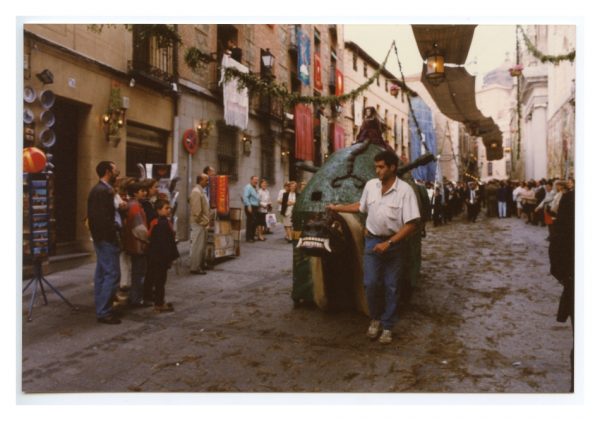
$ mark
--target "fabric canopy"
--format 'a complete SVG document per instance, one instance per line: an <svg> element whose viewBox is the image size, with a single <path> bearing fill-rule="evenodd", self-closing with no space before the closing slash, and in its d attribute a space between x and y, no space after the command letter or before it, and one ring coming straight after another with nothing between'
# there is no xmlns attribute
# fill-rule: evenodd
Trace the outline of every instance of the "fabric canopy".
<svg viewBox="0 0 600 421"><path fill-rule="evenodd" d="M439 51L444 57L445 63L461 64L465 63L470 47L474 31L476 25L412 25L413 31L421 57L425 60L436 44Z"/></svg>
<svg viewBox="0 0 600 421"><path fill-rule="evenodd" d="M426 65L423 66L421 81L442 113L451 119L463 123L471 135L483 137L484 145L490 145L495 142L502 151L502 134L492 117L485 117L477 107L475 93L475 77L471 75L462 67L444 67L444 76L440 83L432 84L426 76ZM496 156L499 154L495 153L488 156ZM500 152L500 157L495 159L503 158Z"/></svg>

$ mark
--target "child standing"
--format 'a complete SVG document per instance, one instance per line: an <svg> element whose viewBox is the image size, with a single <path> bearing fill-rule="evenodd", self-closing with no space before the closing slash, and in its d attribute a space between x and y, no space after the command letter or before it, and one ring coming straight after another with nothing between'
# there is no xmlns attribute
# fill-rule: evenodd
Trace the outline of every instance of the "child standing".
<svg viewBox="0 0 600 421"><path fill-rule="evenodd" d="M143 300L144 280L146 273L146 267L147 263L146 254L146 250L148 243L148 230L146 216L140 202L145 196L145 191L139 182L135 182L127 186L127 190L130 197L127 214L123 227L123 246L131 261L131 287L129 293L129 304L134 307L144 306Z"/></svg>
<svg viewBox="0 0 600 421"><path fill-rule="evenodd" d="M167 278L167 272L173 261L179 257L179 253L175 241L175 233L169 220L171 211L171 207L168 201L163 199L156 199L155 207L158 217L151 222L150 229L150 242L148 250L148 275L144 287L144 302L153 301L155 312L165 312L174 311L173 306L169 303L165 303L165 286Z"/></svg>

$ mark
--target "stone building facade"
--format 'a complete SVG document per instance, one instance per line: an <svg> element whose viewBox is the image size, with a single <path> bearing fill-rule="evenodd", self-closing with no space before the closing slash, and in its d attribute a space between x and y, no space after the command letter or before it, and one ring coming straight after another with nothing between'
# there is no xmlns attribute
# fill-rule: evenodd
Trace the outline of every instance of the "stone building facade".
<svg viewBox="0 0 600 421"><path fill-rule="evenodd" d="M268 179L273 199L287 179L304 180L312 175L296 168L294 110L283 106L283 102L268 95L250 95L248 126L244 130L224 124L222 91L219 68L223 54L234 42L236 57L252 74L271 79L302 95L330 95L335 89L335 71L343 72L343 26L323 24L314 25L212 24L168 25L177 34L181 42L161 38L160 31L144 33L143 27L163 27L167 25L105 25L101 28L75 24L28 24L23 26L23 85L39 93L45 89L52 90L57 99L53 109L56 115L56 144L50 151L54 154L58 242L71 244L81 250L91 250L92 246L84 221L88 191L97 181L95 166L101 160L114 160L123 175L138 176L137 163L177 163L179 199L177 233L179 239L188 239L188 219L187 198L199 173L208 165L215 167L218 173L229 176L230 207L241 207L241 192L252 174ZM298 30L308 38L311 57L307 84L300 83L298 73ZM332 150L331 133L314 131L315 155L304 161L318 166ZM211 129L203 132L196 152L191 155L183 145L183 134L208 122ZM325 118L328 124L341 120L340 110L335 107L316 109L310 106L316 120ZM192 46L201 52L204 59L194 70L186 63L186 52ZM117 99L115 110L122 123L117 126L104 123L104 117ZM44 85L36 75L49 70L54 75L52 84ZM274 59L274 67L267 73L261 57L268 54ZM32 108L38 122L35 144L39 144L39 106L35 103L26 105ZM320 59L320 79L314 65L316 58Z"/></svg>

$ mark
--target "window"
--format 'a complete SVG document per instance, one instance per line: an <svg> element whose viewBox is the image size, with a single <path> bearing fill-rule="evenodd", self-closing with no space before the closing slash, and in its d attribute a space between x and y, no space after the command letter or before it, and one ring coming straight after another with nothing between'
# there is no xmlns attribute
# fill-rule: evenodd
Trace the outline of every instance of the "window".
<svg viewBox="0 0 600 421"><path fill-rule="evenodd" d="M354 71L357 71L358 66L357 61L357 56L356 52L353 52L352 58L353 68Z"/></svg>
<svg viewBox="0 0 600 421"><path fill-rule="evenodd" d="M133 59L131 65L132 69L141 73L148 77L166 82L170 81L173 74L174 64L174 49L173 45L175 41L169 43L161 42L155 35L147 35L147 31L144 31L144 25L133 25Z"/></svg>
<svg viewBox="0 0 600 421"><path fill-rule="evenodd" d="M493 164L492 162L488 162L487 169L487 174L488 176L492 176L493 174Z"/></svg>
<svg viewBox="0 0 600 421"><path fill-rule="evenodd" d="M368 66L366 62L367 61L363 62L363 75L366 79L368 76Z"/></svg>
<svg viewBox="0 0 600 421"><path fill-rule="evenodd" d="M379 74L376 79L377 86L380 86L380 79Z"/></svg>
<svg viewBox="0 0 600 421"><path fill-rule="evenodd" d="M314 31L314 37L315 53L318 55L320 55L321 51L321 40L320 33L316 28Z"/></svg>
<svg viewBox="0 0 600 421"><path fill-rule="evenodd" d="M218 124L218 133L217 154L218 164L217 173L221 175L229 175L231 181L236 181L238 178L238 170L237 165L239 136L238 129L234 127L228 126L222 120Z"/></svg>
<svg viewBox="0 0 600 421"><path fill-rule="evenodd" d="M384 84L384 88L387 93L388 91L388 80L387 78L383 81L385 82Z"/></svg>

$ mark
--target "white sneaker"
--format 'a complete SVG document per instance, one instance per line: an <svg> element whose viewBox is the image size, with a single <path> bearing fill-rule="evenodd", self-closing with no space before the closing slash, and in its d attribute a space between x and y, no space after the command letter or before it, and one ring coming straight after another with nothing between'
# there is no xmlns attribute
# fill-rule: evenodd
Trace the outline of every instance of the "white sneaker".
<svg viewBox="0 0 600 421"><path fill-rule="evenodd" d="M372 339L376 339L379 334L381 329L381 325L380 321L376 320L372 320L370 324L366 334L368 338Z"/></svg>
<svg viewBox="0 0 600 421"><path fill-rule="evenodd" d="M391 330L384 329L380 337L379 338L379 342L382 344L390 344L392 341L392 334Z"/></svg>

